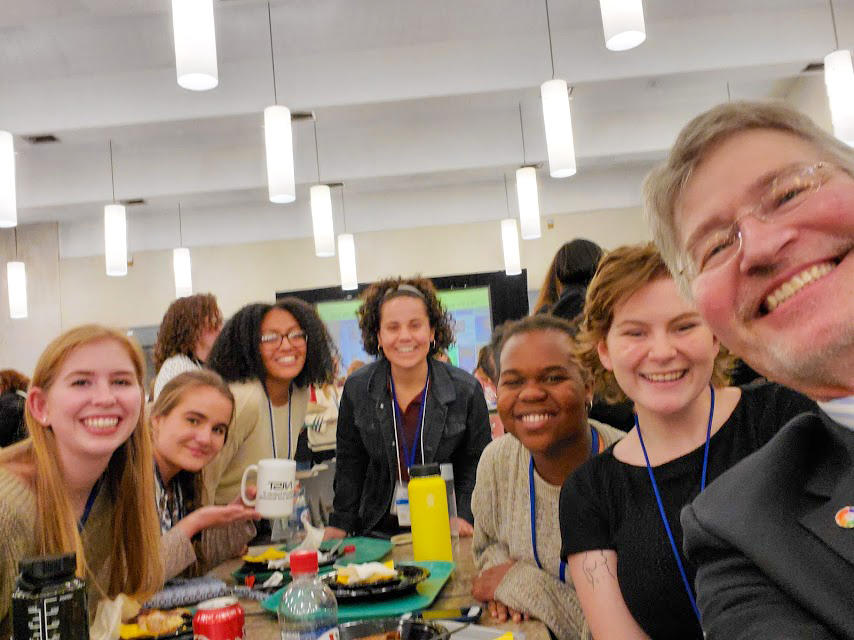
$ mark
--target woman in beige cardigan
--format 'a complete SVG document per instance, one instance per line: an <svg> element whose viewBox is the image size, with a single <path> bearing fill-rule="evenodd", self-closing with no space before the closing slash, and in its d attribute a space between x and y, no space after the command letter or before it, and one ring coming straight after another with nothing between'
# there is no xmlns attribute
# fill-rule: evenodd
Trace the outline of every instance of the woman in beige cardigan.
<svg viewBox="0 0 854 640"><path fill-rule="evenodd" d="M507 433L490 444L481 456L471 505L475 522L473 553L480 573L473 581L473 596L488 603L490 614L500 621L536 618L545 623L556 638L576 640L590 636L569 574L560 558L561 537L557 515L561 485L576 467L625 435L617 430L587 419L593 390L589 376L573 355L573 327L561 318L537 314L507 325L495 353L499 368L498 411Z"/></svg>

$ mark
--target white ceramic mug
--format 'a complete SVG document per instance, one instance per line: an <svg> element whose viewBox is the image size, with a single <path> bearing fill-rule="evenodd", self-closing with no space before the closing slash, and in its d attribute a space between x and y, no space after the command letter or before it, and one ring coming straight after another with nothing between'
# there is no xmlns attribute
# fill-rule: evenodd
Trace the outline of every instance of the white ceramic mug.
<svg viewBox="0 0 854 640"><path fill-rule="evenodd" d="M261 516L268 519L274 519L287 517L292 513L295 496L294 488L295 484L296 463L292 460L286 459L262 459L256 464L249 465L244 471L241 482L241 497L245 504L255 507ZM247 479L253 471L257 474L257 493L255 500L250 500L246 494Z"/></svg>

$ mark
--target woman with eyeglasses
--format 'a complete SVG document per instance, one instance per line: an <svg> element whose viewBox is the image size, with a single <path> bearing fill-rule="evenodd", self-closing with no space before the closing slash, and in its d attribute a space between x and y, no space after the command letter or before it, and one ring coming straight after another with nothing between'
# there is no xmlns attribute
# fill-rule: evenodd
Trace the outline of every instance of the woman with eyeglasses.
<svg viewBox="0 0 854 640"><path fill-rule="evenodd" d="M298 298L286 297L274 304L257 303L244 306L226 323L212 349L207 365L222 376L229 385L235 400L234 415L228 430L229 437L219 454L204 470L205 504L229 504L239 495L242 475L245 468L263 458L294 458L299 434L304 425L310 385L330 382L334 373L334 347L324 324L312 306Z"/></svg>
<svg viewBox="0 0 854 640"><path fill-rule="evenodd" d="M730 359L692 304L682 298L657 249L652 244L617 248L604 256L588 289L578 357L593 373L596 388L609 400L630 399L634 405L634 428L618 443L584 464L565 482L560 495L561 558L565 558L589 626L596 640L648 638L682 640L704 638L694 595L695 568L686 561L682 548L681 509L727 469L765 444L790 418L818 407L804 396L771 383L738 387L727 386L726 372Z"/></svg>
<svg viewBox="0 0 854 640"><path fill-rule="evenodd" d="M393 278L377 282L367 289L358 312L364 350L380 358L347 378L341 400L337 431L335 493L327 538L375 531L390 535L409 529L407 485L412 464L452 463L458 517L453 524L461 535L472 535L471 496L481 453L491 439L487 408L481 386L471 374L431 356L454 342L450 316L440 304L433 283L424 278Z"/></svg>

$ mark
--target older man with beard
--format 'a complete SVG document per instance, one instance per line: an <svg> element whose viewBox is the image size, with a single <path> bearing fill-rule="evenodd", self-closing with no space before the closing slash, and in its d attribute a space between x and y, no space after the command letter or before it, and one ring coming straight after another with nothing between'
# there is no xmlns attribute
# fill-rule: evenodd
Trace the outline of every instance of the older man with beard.
<svg viewBox="0 0 854 640"><path fill-rule="evenodd" d="M742 102L718 106L696 118L682 130L666 162L650 174L644 186L647 212L655 239L684 294L691 298L722 343L762 374L817 399L824 413L802 415L789 422L769 444L719 478L682 513L687 556L700 567L696 583L703 625L709 639L854 638L854 363L854 150L827 134L802 115L781 105Z"/></svg>

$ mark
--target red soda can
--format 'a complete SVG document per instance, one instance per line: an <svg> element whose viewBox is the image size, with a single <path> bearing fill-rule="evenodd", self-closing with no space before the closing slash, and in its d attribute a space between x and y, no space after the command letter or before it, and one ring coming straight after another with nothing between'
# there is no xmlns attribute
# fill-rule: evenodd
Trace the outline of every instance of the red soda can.
<svg viewBox="0 0 854 640"><path fill-rule="evenodd" d="M205 601L197 605L197 610L193 618L193 640L244 640L244 622L245 618L243 609L235 597L221 597Z"/></svg>

